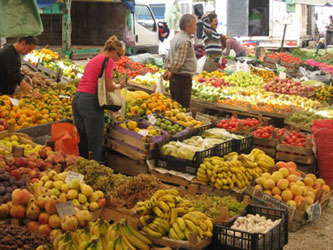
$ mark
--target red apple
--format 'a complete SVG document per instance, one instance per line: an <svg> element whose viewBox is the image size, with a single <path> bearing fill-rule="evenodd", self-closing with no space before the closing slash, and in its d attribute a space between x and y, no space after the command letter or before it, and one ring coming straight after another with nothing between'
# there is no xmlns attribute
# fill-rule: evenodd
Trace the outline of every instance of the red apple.
<svg viewBox="0 0 333 250"><path fill-rule="evenodd" d="M48 224L49 219L50 215L48 213L44 212L43 212L41 213L40 213L38 221L42 224Z"/></svg>

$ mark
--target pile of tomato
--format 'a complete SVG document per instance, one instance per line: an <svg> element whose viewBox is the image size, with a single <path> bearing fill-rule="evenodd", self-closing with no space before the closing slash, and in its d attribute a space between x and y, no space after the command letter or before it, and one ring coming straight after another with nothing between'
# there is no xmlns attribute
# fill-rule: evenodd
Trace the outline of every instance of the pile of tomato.
<svg viewBox="0 0 333 250"><path fill-rule="evenodd" d="M282 53L275 53L267 55L267 57L273 59L277 61L280 59L284 62L293 64L294 63L300 64L303 62L297 57L295 57L289 54L284 53L280 52Z"/></svg>
<svg viewBox="0 0 333 250"><path fill-rule="evenodd" d="M124 75L126 72L128 75L128 77L133 78L139 75L143 75L149 72L152 73L154 73L158 70L155 70L149 67L146 67L145 64L140 63L132 61L126 56L122 56L115 64L115 69L118 73Z"/></svg>
<svg viewBox="0 0 333 250"><path fill-rule="evenodd" d="M292 131L285 137L282 143L283 144L295 146L302 147L306 147L306 138L311 138L311 135L308 135L306 136L301 133L296 131Z"/></svg>
<svg viewBox="0 0 333 250"><path fill-rule="evenodd" d="M276 138L283 137L286 131L286 129L285 128L279 129L281 128L275 128L274 126L270 125L268 126L263 126L265 127L259 126L257 129L257 130L252 133L254 137L260 138L271 139L272 139L273 130L274 131L276 131Z"/></svg>
<svg viewBox="0 0 333 250"><path fill-rule="evenodd" d="M234 117L229 118L231 119L223 119L216 125L218 128L222 128L228 130L234 131L238 131L238 124L243 124L243 129L250 128L257 126L260 123L258 119L254 118L239 119Z"/></svg>

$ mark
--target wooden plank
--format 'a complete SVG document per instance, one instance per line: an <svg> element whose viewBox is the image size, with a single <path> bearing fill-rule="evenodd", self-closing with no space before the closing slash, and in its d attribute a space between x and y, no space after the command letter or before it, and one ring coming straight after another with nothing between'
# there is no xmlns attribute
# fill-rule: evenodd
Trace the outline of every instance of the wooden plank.
<svg viewBox="0 0 333 250"><path fill-rule="evenodd" d="M150 151L154 149L155 147L155 143L147 143L143 141L122 133L114 129L111 129L109 136L112 138L120 141L135 147L143 151Z"/></svg>
<svg viewBox="0 0 333 250"><path fill-rule="evenodd" d="M295 127L297 127L306 132L311 133L311 128L308 128L300 125L296 123L288 122L285 118L284 123L284 124Z"/></svg>
<svg viewBox="0 0 333 250"><path fill-rule="evenodd" d="M152 158L152 155L145 154L132 149L127 146L120 143L114 140L110 140L112 150L114 150L122 154L127 156L132 159L136 160L140 160Z"/></svg>
<svg viewBox="0 0 333 250"><path fill-rule="evenodd" d="M140 160L141 161L134 160L123 155L116 153L108 154L107 152L106 157L106 164L111 167L116 172L128 175L135 176L142 173L148 173L148 167L145 163L144 161Z"/></svg>
<svg viewBox="0 0 333 250"><path fill-rule="evenodd" d="M311 156L312 154L312 148L310 147L300 147L289 145L279 144L278 142L276 149L278 150L276 151L289 152L301 154L307 156Z"/></svg>
<svg viewBox="0 0 333 250"><path fill-rule="evenodd" d="M294 162L303 164L308 165L313 164L314 160L314 156L301 156L288 154L280 152L277 152L276 154L276 158L277 160L288 161L294 161Z"/></svg>
<svg viewBox="0 0 333 250"><path fill-rule="evenodd" d="M155 170L151 169L149 169L149 173L155 176L161 180L161 181L172 184L181 186L185 186L186 187L190 185L191 183L191 182L179 176L173 175L168 173L164 174L160 173Z"/></svg>
<svg viewBox="0 0 333 250"><path fill-rule="evenodd" d="M262 138L254 137L254 139L253 144L258 145L264 146L268 146L275 147L277 143L277 140L275 139L270 139Z"/></svg>
<svg viewBox="0 0 333 250"><path fill-rule="evenodd" d="M127 219L128 223L134 227L135 228L139 227L138 226L139 220L137 217L131 216L129 214L118 211L114 208L108 208L104 207L101 213L100 218L105 220L111 224L111 222L117 222L121 219L123 218Z"/></svg>

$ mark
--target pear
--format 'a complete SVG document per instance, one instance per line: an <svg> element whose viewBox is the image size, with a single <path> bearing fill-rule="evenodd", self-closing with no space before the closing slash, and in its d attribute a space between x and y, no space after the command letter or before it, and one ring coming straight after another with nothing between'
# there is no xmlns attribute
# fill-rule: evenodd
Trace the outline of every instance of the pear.
<svg viewBox="0 0 333 250"><path fill-rule="evenodd" d="M80 203L78 199L73 199L72 201L72 205L75 207L80 206Z"/></svg>
<svg viewBox="0 0 333 250"><path fill-rule="evenodd" d="M75 199L78 195L78 192L77 191L72 189L73 190L69 190L67 194L67 198L71 200Z"/></svg>
<svg viewBox="0 0 333 250"><path fill-rule="evenodd" d="M69 188L72 189L78 189L80 185L80 181L78 179L75 179L71 180L71 181L69 185Z"/></svg>
<svg viewBox="0 0 333 250"><path fill-rule="evenodd" d="M45 175L43 176L42 176L40 180L44 183L45 183L50 180L49 176Z"/></svg>
<svg viewBox="0 0 333 250"><path fill-rule="evenodd" d="M61 190L62 186L64 183L63 181L59 180L58 181L54 181L53 184L53 186L59 190Z"/></svg>
<svg viewBox="0 0 333 250"><path fill-rule="evenodd" d="M50 180L54 180L54 178L57 174L57 172L53 170L51 170L50 172L49 170L48 176Z"/></svg>
<svg viewBox="0 0 333 250"><path fill-rule="evenodd" d="M88 197L93 194L93 189L88 185L83 183L80 185L80 189L81 193Z"/></svg>
<svg viewBox="0 0 333 250"><path fill-rule="evenodd" d="M78 223L80 227L84 227L88 226L89 222L92 221L92 217L90 212L86 210L78 210L75 215L78 219Z"/></svg>
<svg viewBox="0 0 333 250"><path fill-rule="evenodd" d="M59 197L60 201L62 202L66 202L67 200L67 194L65 193L61 193Z"/></svg>
<svg viewBox="0 0 333 250"><path fill-rule="evenodd" d="M103 198L104 197L104 193L101 191L99 190L94 192L98 195L99 198Z"/></svg>
<svg viewBox="0 0 333 250"><path fill-rule="evenodd" d="M57 188L53 188L50 192L50 194L55 196L58 197L59 197L61 193L59 189Z"/></svg>
<svg viewBox="0 0 333 250"><path fill-rule="evenodd" d="M86 196L83 194L79 193L78 195L78 199L81 204L85 204L87 201L87 196Z"/></svg>
<svg viewBox="0 0 333 250"><path fill-rule="evenodd" d="M53 187L53 181L49 180L50 181L47 181L44 185L45 188L50 189Z"/></svg>
<svg viewBox="0 0 333 250"><path fill-rule="evenodd" d="M96 192L92 193L91 197L90 195L89 197L89 201L92 202L96 202L99 198L98 193L97 195Z"/></svg>
<svg viewBox="0 0 333 250"><path fill-rule="evenodd" d="M68 183L64 183L61 188L61 190L63 193L67 193L69 190L69 184Z"/></svg>
<svg viewBox="0 0 333 250"><path fill-rule="evenodd" d="M94 211L98 209L99 207L98 203L96 202L91 202L89 205L89 209L90 211Z"/></svg>
<svg viewBox="0 0 333 250"><path fill-rule="evenodd" d="M67 176L67 171L64 172L60 173L57 175L57 177L58 179L64 181L65 181L65 180Z"/></svg>

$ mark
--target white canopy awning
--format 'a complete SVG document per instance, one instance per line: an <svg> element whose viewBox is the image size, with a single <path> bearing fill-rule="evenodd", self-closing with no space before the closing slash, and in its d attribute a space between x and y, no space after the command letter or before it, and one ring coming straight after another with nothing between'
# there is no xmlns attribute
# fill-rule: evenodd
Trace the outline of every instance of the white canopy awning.
<svg viewBox="0 0 333 250"><path fill-rule="evenodd" d="M310 5L325 6L329 6L333 7L333 0L296 0L296 3L299 4ZM274 0L276 1L285 2L285 0Z"/></svg>

